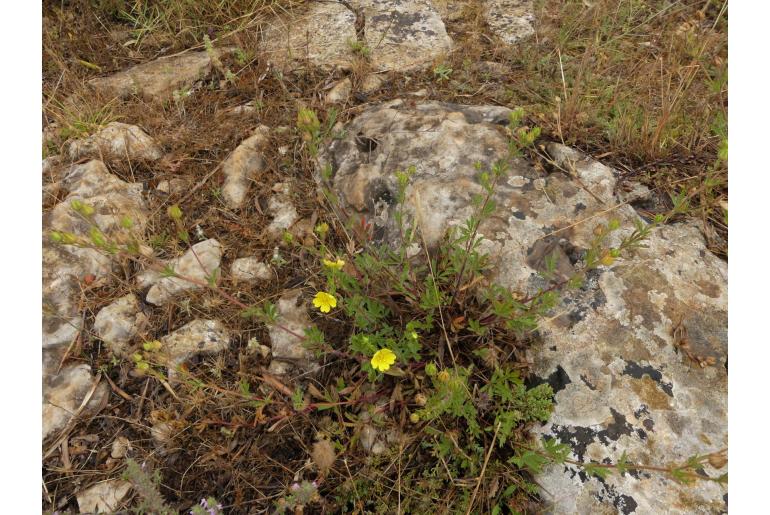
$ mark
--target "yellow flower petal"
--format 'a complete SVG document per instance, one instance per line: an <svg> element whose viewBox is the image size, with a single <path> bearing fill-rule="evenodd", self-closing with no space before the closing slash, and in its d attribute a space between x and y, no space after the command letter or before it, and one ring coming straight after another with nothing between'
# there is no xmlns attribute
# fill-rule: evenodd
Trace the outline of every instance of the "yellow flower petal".
<svg viewBox="0 0 770 515"><path fill-rule="evenodd" d="M346 262L338 258L336 261L332 261L327 259L323 259L323 263L326 267L338 270L341 270L345 263Z"/></svg>
<svg viewBox="0 0 770 515"><path fill-rule="evenodd" d="M330 312L331 309L337 307L337 302L336 298L332 295L328 293L324 292L317 292L313 300L314 306L318 308L321 312L326 313Z"/></svg>
<svg viewBox="0 0 770 515"><path fill-rule="evenodd" d="M391 349L383 348L376 352L371 359L371 364L374 369L385 372L387 370L394 364L396 360L396 356Z"/></svg>

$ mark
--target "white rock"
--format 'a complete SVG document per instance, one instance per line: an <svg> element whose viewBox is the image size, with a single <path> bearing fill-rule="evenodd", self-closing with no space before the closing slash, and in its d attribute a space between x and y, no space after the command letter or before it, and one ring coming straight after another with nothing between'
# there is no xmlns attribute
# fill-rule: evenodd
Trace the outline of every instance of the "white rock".
<svg viewBox="0 0 770 515"><path fill-rule="evenodd" d="M277 183L272 190L281 192L270 197L268 201L268 212L273 218L267 229L271 235L276 236L281 234L295 223L299 219L299 215L293 203L289 194L289 185L286 183Z"/></svg>
<svg viewBox="0 0 770 515"><path fill-rule="evenodd" d="M365 19L365 44L369 51L368 59L375 71L391 70L400 71L427 68L436 59L450 51L452 43L439 14L430 0L361 0L355 4L360 6ZM279 19L266 30L263 49L271 61L284 68L308 60L317 66L350 69L357 57L350 44L356 41L356 15L342 4L327 2L313 2L298 16L292 12L286 19Z"/></svg>
<svg viewBox="0 0 770 515"><path fill-rule="evenodd" d="M109 305L101 309L95 318L94 329L97 336L108 345L111 351L117 355L124 356L128 353L128 344L148 323L147 317L142 313L138 298L132 293L118 299Z"/></svg>
<svg viewBox="0 0 770 515"><path fill-rule="evenodd" d="M270 280L273 276L269 267L254 257L245 257L234 260L231 267L231 274L233 278L239 281L250 282L255 282L258 280Z"/></svg>
<svg viewBox="0 0 770 515"><path fill-rule="evenodd" d="M170 98L175 91L181 91L189 89L196 82L208 76L212 69L212 61L210 55L205 50L200 52L189 52L173 57L162 57L150 62L141 64L109 76L90 79L89 84L104 94L111 96L128 97L132 95L139 95L148 100L162 100ZM215 49L214 52L220 56L227 54L231 49Z"/></svg>
<svg viewBox="0 0 770 515"><path fill-rule="evenodd" d="M345 78L335 83L333 87L328 91L325 97L325 102L330 104L337 103L343 103L347 101L352 91L352 82L350 78Z"/></svg>
<svg viewBox="0 0 770 515"><path fill-rule="evenodd" d="M113 160L144 161L154 161L159 159L163 156L163 152L156 142L145 132L140 127L119 122L111 122L102 130L86 138L72 141L69 145L69 156L71 160L75 161L87 156Z"/></svg>
<svg viewBox="0 0 770 515"><path fill-rule="evenodd" d="M223 198L229 208L236 209L243 205L250 183L258 178L266 170L266 162L263 155L268 141L269 128L265 126L259 126L250 137L243 141L232 153L223 164L222 168L225 178L222 190Z"/></svg>
<svg viewBox="0 0 770 515"><path fill-rule="evenodd" d="M44 218L45 233L52 230L69 232L87 238L91 226L72 210L71 201L78 200L93 206L95 211L91 221L107 236L120 236L124 230L119 226L122 216L130 216L134 222L134 229L137 234L142 234L147 218L147 208L141 193L142 185L138 183L127 183L109 173L102 162L94 160L84 164L71 167L62 179L61 184L69 193L65 200L54 207ZM67 245L50 244L47 237L43 247L43 347L72 343L79 330L81 317L77 310L80 296L79 282L90 275L97 279L110 276L112 264L109 256L97 250Z"/></svg>
<svg viewBox="0 0 770 515"><path fill-rule="evenodd" d="M278 301L277 309L279 314L276 324L269 326L269 333L271 344L272 361L269 368L271 373L283 374L289 371L293 366L303 370L313 370L318 366L314 361L314 356L304 345L305 330L309 329L312 325L307 312L307 306L304 302L300 302L301 290L294 290L285 293Z"/></svg>
<svg viewBox="0 0 770 515"><path fill-rule="evenodd" d="M177 366L197 355L209 355L221 352L227 349L231 338L230 333L221 322L214 320L207 320L197 319L160 339L162 346L159 352L169 369L169 378L175 377Z"/></svg>
<svg viewBox="0 0 770 515"><path fill-rule="evenodd" d="M113 479L98 483L76 494L78 505L81 513L95 514L96 513L112 513L118 510L123 499L128 493L132 487L131 483L127 481Z"/></svg>
<svg viewBox="0 0 770 515"><path fill-rule="evenodd" d="M532 25L534 21L533 8L532 0L486 0L486 21L492 31L506 43L510 44L514 44L534 34L534 29Z"/></svg>
<svg viewBox="0 0 770 515"><path fill-rule="evenodd" d="M93 386L94 379L91 375L91 367L86 364L65 366L56 376L44 377L42 413L42 436L43 440L56 434L56 432L64 428L71 418L73 413L77 412L82 402ZM106 382L100 382L90 400L82 412L81 417L89 417L95 415L106 403L109 393L109 387Z"/></svg>
<svg viewBox="0 0 770 515"><path fill-rule="evenodd" d="M197 281L206 283L209 276L219 268L222 255L222 246L216 239L209 239L194 245L182 256L166 263L166 265L171 267L177 275ZM145 270L137 276L137 282L140 289L151 285L146 297L147 302L158 306L166 304L179 293L206 287L196 282L190 282L179 277L162 277L160 272L153 270Z"/></svg>

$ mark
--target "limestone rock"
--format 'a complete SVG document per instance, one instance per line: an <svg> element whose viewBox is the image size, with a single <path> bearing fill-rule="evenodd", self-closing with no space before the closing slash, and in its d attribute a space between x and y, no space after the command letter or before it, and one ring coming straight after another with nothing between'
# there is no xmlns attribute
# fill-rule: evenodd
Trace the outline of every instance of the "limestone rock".
<svg viewBox="0 0 770 515"><path fill-rule="evenodd" d="M81 513L87 513L91 514L102 513L112 513L118 510L123 499L128 493L132 487L131 483L127 481L113 479L98 483L76 494L78 505Z"/></svg>
<svg viewBox="0 0 770 515"><path fill-rule="evenodd" d="M166 265L171 267L177 275L197 281L206 283L208 277L219 268L222 255L222 246L216 239L209 239L194 245L180 257L169 261ZM177 277L162 277L161 273L155 270L148 269L137 275L137 283L140 288L150 287L145 299L148 303L158 306L164 305L173 299L176 295L185 291L199 289L205 286Z"/></svg>
<svg viewBox="0 0 770 515"><path fill-rule="evenodd" d="M361 83L360 87L360 91L365 94L370 94L375 92L381 88L385 81L379 74L370 73L366 75L366 76Z"/></svg>
<svg viewBox="0 0 770 515"><path fill-rule="evenodd" d="M302 370L311 370L317 368L313 355L303 344L303 339L297 336L304 337L306 329L313 327L307 312L307 306L304 302L300 302L301 290L294 290L286 293L279 299L277 307L279 315L277 323L269 327L269 332L273 360L269 368L270 372L276 374L283 374L288 372L293 366Z"/></svg>
<svg viewBox="0 0 770 515"><path fill-rule="evenodd" d="M161 339L162 346L160 352L169 369L169 377L173 378L177 366L197 355L210 355L227 350L231 337L229 332L221 322L214 320L208 320L196 319Z"/></svg>
<svg viewBox="0 0 770 515"><path fill-rule="evenodd" d="M88 223L71 209L72 200L82 201L94 207L93 223L106 235L114 235L120 231L120 219L124 216L130 216L134 222L136 231L141 234L147 219L147 208L141 193L143 186L139 183L127 183L109 173L102 162L94 160L87 163L71 167L60 182L70 193L44 217L45 233L51 230L64 231L87 237L90 228ZM67 245L55 245L48 242L46 237L43 247L43 347L71 343L80 328L80 316L77 309L80 292L79 281L90 275L97 279L109 276L111 269L111 259L99 251Z"/></svg>
<svg viewBox="0 0 770 515"><path fill-rule="evenodd" d="M104 94L124 98L133 95L138 95L148 100L162 100L170 98L174 92L190 87L196 82L208 76L212 69L212 59L206 51L190 52L171 57L162 57L150 62L137 65L109 76L91 79L89 83L96 89ZM214 50L220 55L224 55L229 50Z"/></svg>
<svg viewBox="0 0 770 515"><path fill-rule="evenodd" d="M429 0L361 0L355 4L360 8L365 20L363 35L372 67L377 71L392 70L402 71L429 67L432 61L450 50L452 42L437 11ZM351 43L357 41L356 26L356 15L342 4L336 3L319 2L311 3L303 13L294 19L276 23L266 31L264 48L272 61L284 67L307 59L316 66L349 69L356 58Z"/></svg>
<svg viewBox="0 0 770 515"><path fill-rule="evenodd" d="M331 89L327 93L325 97L325 102L330 104L337 103L343 103L347 101L352 91L352 82L350 78L345 78L335 83Z"/></svg>
<svg viewBox="0 0 770 515"><path fill-rule="evenodd" d="M63 429L70 420L73 413L77 412L86 396L93 386L94 379L91 375L91 367L86 364L64 366L58 375L44 375L42 413L42 436L43 440ZM107 401L109 393L109 387L106 382L100 382L80 416L89 417L99 412Z"/></svg>
<svg viewBox="0 0 770 515"><path fill-rule="evenodd" d="M535 431L572 445L574 459L616 462L625 450L629 462L655 464L685 461L691 454L711 452L727 447L727 266L707 250L699 230L688 223L656 228L644 247L623 254L614 264L590 271L582 288L564 292L559 304L540 326L541 340L528 351L537 379L550 383L555 392L555 409L550 421ZM320 166L332 163L333 187L345 209L355 218L365 217L374 226L374 239L397 244L398 233L393 211L397 188L395 171L416 167L406 191L405 223L416 223L428 246L436 246L448 228L462 224L473 211L472 195L481 191L474 162L488 168L506 154L508 109L490 106L466 106L428 102L411 106L398 100L368 108L345 126L345 136L322 149ZM488 279L513 291L531 295L548 284L542 276L545 255L557 255L557 272L567 276L591 243L595 226L618 218L621 228L610 235L606 244L616 247L641 219L629 204L608 210L619 203L613 170L564 145L550 144L546 150L565 172L539 173L525 159L516 159L495 191L496 211L480 225L481 249L493 260ZM688 487L649 473L613 475L600 482L569 466L550 467L535 479L544 489L542 495L552 513L717 513L725 509L724 487L704 481ZM711 367L693 363L678 347L672 335L680 324L687 331L691 354Z"/></svg>
<svg viewBox="0 0 770 515"><path fill-rule="evenodd" d="M514 44L534 34L534 29L532 25L534 18L532 0L485 0L486 10L485 16L487 23L492 31L506 43L510 44Z"/></svg>
<svg viewBox="0 0 770 515"><path fill-rule="evenodd" d="M250 283L260 280L267 281L273 277L271 272L269 266L261 262L256 257L245 257L234 260L231 267L231 274L234 279L245 282Z"/></svg>
<svg viewBox="0 0 770 515"><path fill-rule="evenodd" d="M265 171L266 163L263 156L268 140L269 128L265 126L259 126L250 137L243 141L232 153L223 164L222 170L225 176L224 184L222 190L223 198L229 208L236 209L242 206L245 200L250 182L256 179Z"/></svg>
<svg viewBox="0 0 770 515"><path fill-rule="evenodd" d="M180 195L189 191L190 183L188 180L181 178L172 178L169 180L163 180L159 181L156 187L156 190L171 195Z"/></svg>
<svg viewBox="0 0 770 515"><path fill-rule="evenodd" d="M87 156L107 159L137 161L154 161L159 159L163 156L163 152L156 142L145 132L140 127L119 122L111 122L102 130L86 138L72 141L69 146L69 156L71 160L75 161Z"/></svg>
<svg viewBox="0 0 770 515"><path fill-rule="evenodd" d="M276 193L268 199L268 212L273 219L267 228L268 232L274 236L278 236L288 229L299 219L299 215L291 199L290 193L291 189L289 183L277 183L272 190Z"/></svg>
<svg viewBox="0 0 770 515"><path fill-rule="evenodd" d="M142 313L138 298L132 293L118 299L106 307L102 308L96 316L93 328L96 334L116 355L123 356L128 355L128 344L148 323L147 317Z"/></svg>

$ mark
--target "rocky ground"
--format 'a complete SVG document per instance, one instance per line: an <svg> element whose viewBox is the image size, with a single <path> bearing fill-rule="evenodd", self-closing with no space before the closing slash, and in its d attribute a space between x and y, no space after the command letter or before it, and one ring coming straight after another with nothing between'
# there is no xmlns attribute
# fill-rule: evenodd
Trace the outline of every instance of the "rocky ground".
<svg viewBox="0 0 770 515"><path fill-rule="evenodd" d="M726 513L727 485L711 481L677 481L659 472L700 453L697 474L716 477L727 470L716 451L727 448L727 314L726 13L711 2L567 2L561 7L523 0L352 0L348 2L204 2L185 8L174 2L44 2L43 265L43 509L47 512L91 513L153 508L152 499L181 514L212 495L208 513L269 513L306 492L306 512L382 513L404 506L450 513L472 496L467 512L625 513ZM674 213L639 247L588 272L584 285L561 296L523 346L486 342L496 355L520 367L529 384L548 383L556 394L549 422L521 426L522 435L553 438L571 446L570 458L578 462L647 464L642 468L604 477L569 463L553 464L525 477L538 487L499 501L512 476L434 477L447 501L426 505L419 480L422 434L407 421L410 402L392 377L387 390L369 389L348 355L311 352L295 335L322 325L328 341L345 340L351 332L344 317L324 321L310 300L325 282L320 263L309 251L325 222L338 251L356 255L356 226L372 239L398 245L402 236L394 216L399 172L413 167L404 202L407 217L421 229L414 255L439 247L448 227L459 226L473 213L473 194L480 192L477 163L489 168L508 151L511 113L523 106L526 126L543 129L533 147L515 161L495 192L493 213L478 229L493 264L485 278L525 298L546 287L544 271L568 277L593 243L596 225L620 222L612 246L659 214ZM244 309L269 300L277 307L272 326L241 316ZM76 242L97 238L135 246L135 258ZM317 139L302 132L302 109L311 109L320 119Z"/></svg>

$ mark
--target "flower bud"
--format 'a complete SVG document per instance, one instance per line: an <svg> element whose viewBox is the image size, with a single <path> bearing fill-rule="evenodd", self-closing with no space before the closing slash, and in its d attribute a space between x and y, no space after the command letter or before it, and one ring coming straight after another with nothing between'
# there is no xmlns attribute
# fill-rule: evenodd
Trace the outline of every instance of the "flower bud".
<svg viewBox="0 0 770 515"><path fill-rule="evenodd" d="M609 221L608 226L609 230L612 231L617 230L620 226L620 221L617 219L615 219L614 218Z"/></svg>
<svg viewBox="0 0 770 515"><path fill-rule="evenodd" d="M601 264L605 266L610 266L614 263L615 259L609 252L602 256L601 260Z"/></svg>
<svg viewBox="0 0 770 515"><path fill-rule="evenodd" d="M415 424L419 423L420 419L419 415L416 413L412 413L410 416L410 422L414 424Z"/></svg>
<svg viewBox="0 0 770 515"><path fill-rule="evenodd" d="M129 229L133 227L133 220L129 217L124 215L121 219L120 223L121 227L126 228L124 229Z"/></svg>
<svg viewBox="0 0 770 515"><path fill-rule="evenodd" d="M427 364L426 363L425 370L426 374L431 377L435 376L437 372L437 368L435 364L436 363L431 362Z"/></svg>
<svg viewBox="0 0 770 515"><path fill-rule="evenodd" d="M182 216L182 212L179 206L175 204L176 205L169 206L167 210L167 213L170 218L174 220L181 220Z"/></svg>
<svg viewBox="0 0 770 515"><path fill-rule="evenodd" d="M437 378L440 382L445 382L449 380L450 379L450 375L448 371L444 370L442 370L442 371L438 373Z"/></svg>
<svg viewBox="0 0 770 515"><path fill-rule="evenodd" d="M51 231L50 234L50 240L56 243L61 243L63 240L63 234L57 231Z"/></svg>

